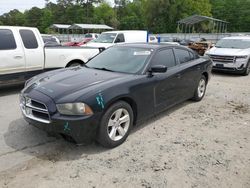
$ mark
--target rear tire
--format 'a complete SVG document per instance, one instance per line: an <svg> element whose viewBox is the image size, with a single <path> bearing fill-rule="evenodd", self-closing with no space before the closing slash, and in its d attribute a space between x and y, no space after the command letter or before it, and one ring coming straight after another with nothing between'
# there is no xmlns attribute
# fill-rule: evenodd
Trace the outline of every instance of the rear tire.
<svg viewBox="0 0 250 188"><path fill-rule="evenodd" d="M107 148L113 148L120 145L121 144L126 140L128 136L133 123L133 111L130 105L127 103L123 101L119 101L110 106L104 114L101 121L97 135L97 141L103 146Z"/></svg>
<svg viewBox="0 0 250 188"><path fill-rule="evenodd" d="M83 65L79 62L74 62L70 63L67 67L75 67Z"/></svg>
<svg viewBox="0 0 250 188"><path fill-rule="evenodd" d="M202 75L198 83L198 85L195 91L194 95L192 99L193 101L197 101L197 102L202 100L205 95L206 91L207 81L206 77L203 75Z"/></svg>

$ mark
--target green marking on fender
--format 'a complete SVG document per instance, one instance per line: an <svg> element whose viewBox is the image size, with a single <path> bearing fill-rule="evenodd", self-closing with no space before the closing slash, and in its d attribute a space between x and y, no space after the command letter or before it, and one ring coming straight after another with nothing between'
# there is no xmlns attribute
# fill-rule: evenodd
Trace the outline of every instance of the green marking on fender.
<svg viewBox="0 0 250 188"><path fill-rule="evenodd" d="M64 126L64 131L71 131L70 126L69 128L69 123L67 121L66 124Z"/></svg>

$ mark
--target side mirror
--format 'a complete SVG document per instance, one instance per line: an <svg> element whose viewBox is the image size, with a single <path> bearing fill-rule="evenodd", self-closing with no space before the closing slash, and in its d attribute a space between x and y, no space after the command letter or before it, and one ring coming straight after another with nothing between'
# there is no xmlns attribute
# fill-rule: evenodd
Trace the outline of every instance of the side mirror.
<svg viewBox="0 0 250 188"><path fill-rule="evenodd" d="M165 73L167 71L167 67L162 65L156 65L152 67L151 68L149 72L154 73Z"/></svg>
<svg viewBox="0 0 250 188"><path fill-rule="evenodd" d="M148 72L148 76L151 77L153 76L153 73L165 73L167 71L167 67L162 65L156 65L152 67L151 67Z"/></svg>

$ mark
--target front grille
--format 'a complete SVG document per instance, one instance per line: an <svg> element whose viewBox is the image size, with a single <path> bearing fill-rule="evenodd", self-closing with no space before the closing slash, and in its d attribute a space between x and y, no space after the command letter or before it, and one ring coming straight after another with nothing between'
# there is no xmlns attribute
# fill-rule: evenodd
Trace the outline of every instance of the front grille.
<svg viewBox="0 0 250 188"><path fill-rule="evenodd" d="M47 108L46 105L38 101L34 100L30 98L21 96L20 101L20 106L24 115L28 118L44 123L50 123L50 116Z"/></svg>
<svg viewBox="0 0 250 188"><path fill-rule="evenodd" d="M212 61L216 63L216 62L223 63L234 63L236 58L234 57L236 56L227 56L213 55L209 55L212 60Z"/></svg>

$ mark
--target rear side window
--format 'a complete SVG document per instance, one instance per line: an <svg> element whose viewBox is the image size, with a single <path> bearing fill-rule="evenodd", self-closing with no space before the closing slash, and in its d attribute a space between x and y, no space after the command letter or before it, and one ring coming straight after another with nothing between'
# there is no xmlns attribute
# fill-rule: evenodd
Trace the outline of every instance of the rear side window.
<svg viewBox="0 0 250 188"><path fill-rule="evenodd" d="M175 66L176 64L176 63L173 51L172 49L165 49L167 50L162 50L158 52L157 53L155 56L153 60L153 62L152 66L157 65L161 65L165 66L169 68Z"/></svg>
<svg viewBox="0 0 250 188"><path fill-rule="evenodd" d="M15 39L11 30L7 29L0 29L0 50L7 50L16 49L17 46L16 45Z"/></svg>
<svg viewBox="0 0 250 188"><path fill-rule="evenodd" d="M115 43L118 43L125 42L125 39L123 34L118 34L117 39L116 37Z"/></svg>
<svg viewBox="0 0 250 188"><path fill-rule="evenodd" d="M191 60L190 56L189 51L182 49L175 49L175 54L177 59L178 57L180 64L187 62Z"/></svg>
<svg viewBox="0 0 250 188"><path fill-rule="evenodd" d="M28 30L20 30L19 32L21 36L24 46L27 49L33 49L38 48L38 43L36 38L33 32L34 31Z"/></svg>

